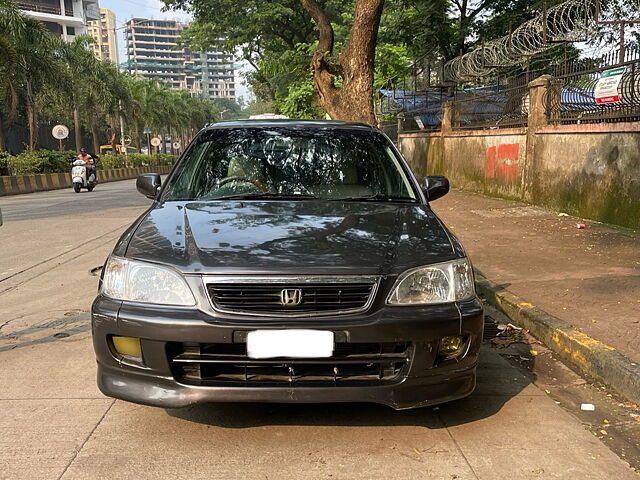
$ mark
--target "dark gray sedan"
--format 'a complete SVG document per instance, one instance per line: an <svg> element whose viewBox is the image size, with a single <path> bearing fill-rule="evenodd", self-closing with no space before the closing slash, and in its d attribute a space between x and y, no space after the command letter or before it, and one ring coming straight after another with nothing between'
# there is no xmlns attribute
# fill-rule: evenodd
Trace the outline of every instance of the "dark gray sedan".
<svg viewBox="0 0 640 480"><path fill-rule="evenodd" d="M447 193L449 186L445 177L427 177L422 189L393 144L379 130L364 124L310 121L221 122L203 129L182 156L162 187L157 173L140 176L136 187L154 203L122 236L104 265L99 293L92 306L93 339L98 365L98 385L104 394L134 402L165 407L179 407L206 402L377 402L399 409L430 405L467 396L474 390L484 311L475 294L472 268L460 244L431 209L428 203Z"/></svg>

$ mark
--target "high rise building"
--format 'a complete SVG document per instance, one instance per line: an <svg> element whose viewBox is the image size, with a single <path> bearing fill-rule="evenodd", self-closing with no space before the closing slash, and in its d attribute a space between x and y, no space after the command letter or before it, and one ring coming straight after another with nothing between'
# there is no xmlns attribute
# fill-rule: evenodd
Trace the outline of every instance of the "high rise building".
<svg viewBox="0 0 640 480"><path fill-rule="evenodd" d="M21 11L28 16L38 20L42 21L52 34L60 36L66 40L70 41L78 35L82 35L87 33L86 23L91 20L98 20L100 16L98 5L98 0L19 0L17 3Z"/></svg>
<svg viewBox="0 0 640 480"><path fill-rule="evenodd" d="M213 48L205 53L194 52L183 46L178 47L178 40L182 32L187 28L188 24L173 20L155 20L134 18L125 23L125 35L127 55L126 69L132 74L139 74L145 77L162 80L172 88L189 90L193 95L212 99L224 97L236 98L233 57Z"/></svg>
<svg viewBox="0 0 640 480"><path fill-rule="evenodd" d="M87 27L89 35L94 39L94 43L91 44L91 48L97 59L104 60L109 60L116 64L119 64L119 60L116 29L116 17L113 11L104 8L100 8L100 19L89 21Z"/></svg>

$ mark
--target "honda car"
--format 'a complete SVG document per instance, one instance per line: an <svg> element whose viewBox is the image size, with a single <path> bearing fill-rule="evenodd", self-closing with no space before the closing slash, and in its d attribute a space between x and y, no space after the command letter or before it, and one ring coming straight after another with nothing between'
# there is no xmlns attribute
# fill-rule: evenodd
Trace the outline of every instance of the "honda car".
<svg viewBox="0 0 640 480"><path fill-rule="evenodd" d="M367 124L326 121L261 120L222 122L205 127L192 141L164 182L158 174L145 174L137 179L137 189L152 200L151 206L125 231L106 261L92 310L92 328L99 388L107 395L132 402L168 408L211 402L376 402L400 409L432 405L468 396L473 392L484 318L483 309L475 293L472 266L458 240L431 209L430 203L447 193L450 185L445 177L428 176L419 183L393 143L379 130Z"/></svg>

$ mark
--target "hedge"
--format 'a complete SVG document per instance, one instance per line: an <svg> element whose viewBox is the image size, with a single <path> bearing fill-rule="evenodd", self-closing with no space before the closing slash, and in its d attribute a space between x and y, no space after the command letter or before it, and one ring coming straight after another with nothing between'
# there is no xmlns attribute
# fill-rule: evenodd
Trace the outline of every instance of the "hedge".
<svg viewBox="0 0 640 480"><path fill-rule="evenodd" d="M43 149L32 151L27 151L15 156L0 151L0 175L17 175L37 173L44 173L67 172L70 168L69 158L76 155L76 151L55 151ZM108 154L101 156L98 165L98 169L165 165L171 165L178 157L174 155L160 154L149 155L136 153L128 154L127 160L123 155L116 155Z"/></svg>

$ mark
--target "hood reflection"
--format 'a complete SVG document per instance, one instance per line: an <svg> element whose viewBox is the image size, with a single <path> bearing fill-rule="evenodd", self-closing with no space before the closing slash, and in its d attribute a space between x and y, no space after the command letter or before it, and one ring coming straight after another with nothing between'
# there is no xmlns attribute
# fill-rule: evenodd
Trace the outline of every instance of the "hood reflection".
<svg viewBox="0 0 640 480"><path fill-rule="evenodd" d="M151 211L134 234L126 256L173 265L185 272L308 273L342 273L377 274L396 273L410 266L447 260L455 257L449 237L431 211L426 206L373 203L347 203L304 201L292 202L256 202L227 201L223 202L168 202Z"/></svg>

